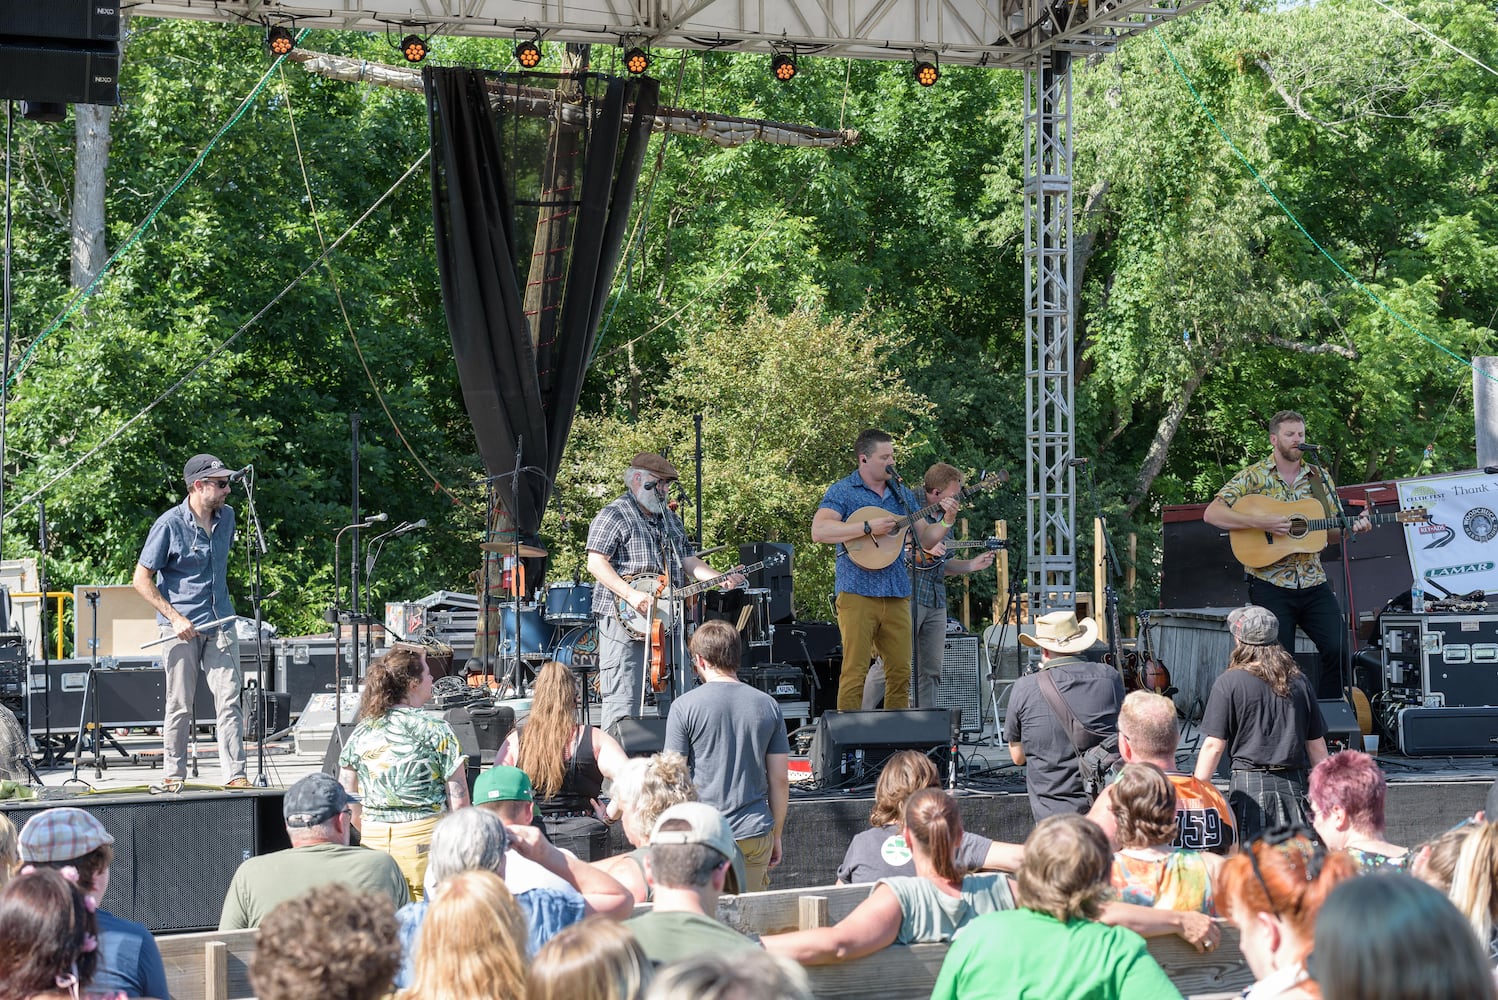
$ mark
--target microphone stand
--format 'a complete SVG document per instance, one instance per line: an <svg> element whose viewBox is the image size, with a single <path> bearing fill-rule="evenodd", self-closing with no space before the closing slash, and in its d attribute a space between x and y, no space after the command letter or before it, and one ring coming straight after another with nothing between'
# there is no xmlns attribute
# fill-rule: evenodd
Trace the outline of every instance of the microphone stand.
<svg viewBox="0 0 1498 1000"><path fill-rule="evenodd" d="M39 628L42 671L45 683L43 689L43 731L46 735L45 742L46 747L41 765L46 768L54 767L60 760L54 751L50 712L50 698L52 683L48 645L48 586L46 568L49 543L44 501L38 499L38 588L40 592L39 611Z"/></svg>
<svg viewBox="0 0 1498 1000"><path fill-rule="evenodd" d="M341 589L339 548L342 536L345 532L371 526L378 518L371 518L345 525L335 535L334 562L335 575L334 586L334 600L330 615L334 630L333 671L333 690L335 697L335 714L334 718L335 734L338 726L342 723L341 706L341 689L342 627L344 620L344 614L341 605Z"/></svg>
<svg viewBox="0 0 1498 1000"><path fill-rule="evenodd" d="M900 556L906 558L910 589L909 612L911 629L910 682L909 706L916 709L920 709L918 639L917 633L918 617L916 590L916 569L913 554L906 556L902 545ZM894 465L889 465L888 470L895 494L908 517L914 513L905 496L904 483ZM909 527L912 546L920 546L919 530L915 518ZM888 706L888 673L886 667L886 709Z"/></svg>
<svg viewBox="0 0 1498 1000"><path fill-rule="evenodd" d="M251 529L246 538L247 558L251 572L251 595L255 632L254 638L258 680L255 690L256 706L256 775L253 783L259 787L268 787L268 780L265 770L266 711L265 684L267 669L263 644L262 589L263 556L268 551L254 499L254 466L248 466L246 475L240 480L244 487L246 518Z"/></svg>
<svg viewBox="0 0 1498 1000"><path fill-rule="evenodd" d="M1348 705L1352 704L1350 689L1353 683L1350 674L1350 661L1357 644L1356 629L1355 604L1352 587L1349 545L1354 537L1350 526L1357 518L1348 514L1336 492L1325 489L1336 508L1334 517L1338 523L1340 552L1339 557L1348 611L1343 623L1345 635L1336 668L1338 683L1338 697L1345 699ZM1302 448L1301 452L1312 475L1319 478L1324 488L1330 480L1316 458L1320 449L1316 448L1308 451ZM1292 633L1289 647L1293 656L1294 637ZM1322 696L1318 689L1316 697Z"/></svg>

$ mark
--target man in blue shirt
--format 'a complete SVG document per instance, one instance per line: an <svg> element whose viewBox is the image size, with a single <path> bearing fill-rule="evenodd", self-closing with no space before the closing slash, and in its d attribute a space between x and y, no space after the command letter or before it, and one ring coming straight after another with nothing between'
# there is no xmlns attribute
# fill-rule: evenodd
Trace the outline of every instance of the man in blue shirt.
<svg viewBox="0 0 1498 1000"><path fill-rule="evenodd" d="M837 709L847 712L861 708L864 683L876 650L884 661L887 683L885 708L908 708L912 653L911 590L909 569L903 552L905 528L900 519L923 505L914 492L894 481L894 450L891 436L879 429L864 430L854 443L858 466L852 474L830 485L812 521L811 537L814 542L836 545L836 603L843 650ZM894 561L882 569L870 570L857 565L844 545L865 536L895 549ZM917 525L922 546L931 547L940 542L955 521L958 502L952 496L941 500L942 518L935 521L922 518ZM876 517L851 519L851 515L869 505L888 512Z"/></svg>
<svg viewBox="0 0 1498 1000"><path fill-rule="evenodd" d="M203 670L215 703L220 765L226 788L248 787L240 698L241 682L237 641L232 623L207 627L234 614L227 587L227 568L235 532L235 511L226 505L231 485L231 470L213 455L197 454L183 468L188 494L181 504L161 515L151 528L134 572L133 586L156 610L161 637L172 639L161 648L166 677L163 780L152 787L154 791L179 792L185 779L188 730L194 718L198 670Z"/></svg>

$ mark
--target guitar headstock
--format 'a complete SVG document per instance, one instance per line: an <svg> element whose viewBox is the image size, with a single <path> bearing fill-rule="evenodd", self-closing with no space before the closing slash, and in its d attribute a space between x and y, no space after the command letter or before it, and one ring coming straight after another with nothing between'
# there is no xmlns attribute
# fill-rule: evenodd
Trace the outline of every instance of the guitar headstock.
<svg viewBox="0 0 1498 1000"><path fill-rule="evenodd" d="M1422 508L1410 508L1397 511L1394 516L1397 523L1405 524L1422 523L1428 523L1431 519L1431 515L1428 509Z"/></svg>

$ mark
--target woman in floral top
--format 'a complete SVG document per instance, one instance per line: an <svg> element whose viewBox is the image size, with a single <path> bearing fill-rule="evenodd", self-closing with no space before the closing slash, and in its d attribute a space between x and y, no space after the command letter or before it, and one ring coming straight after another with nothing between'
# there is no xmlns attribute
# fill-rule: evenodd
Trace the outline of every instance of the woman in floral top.
<svg viewBox="0 0 1498 1000"><path fill-rule="evenodd" d="M452 728L441 718L419 710L431 697L433 680L422 651L399 646L370 664L356 725L340 755L340 782L362 801L350 805L354 825L360 832L362 845L392 854L407 879L413 901L424 897L423 881L432 831L442 813L469 805L464 756Z"/></svg>
<svg viewBox="0 0 1498 1000"><path fill-rule="evenodd" d="M1110 881L1122 902L1163 909L1199 912L1216 916L1211 880L1224 859L1217 855L1170 846L1177 833L1175 821L1176 801L1175 786L1157 765L1138 762L1125 765L1112 789L1110 806L1117 825L1119 849L1114 855Z"/></svg>

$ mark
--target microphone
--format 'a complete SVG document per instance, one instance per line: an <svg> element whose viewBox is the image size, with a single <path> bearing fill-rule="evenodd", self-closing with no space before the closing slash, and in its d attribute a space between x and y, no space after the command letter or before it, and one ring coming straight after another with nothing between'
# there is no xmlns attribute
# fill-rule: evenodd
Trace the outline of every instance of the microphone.
<svg viewBox="0 0 1498 1000"><path fill-rule="evenodd" d="M886 466L886 473L891 480L898 484L902 484L903 482L894 464L890 464Z"/></svg>
<svg viewBox="0 0 1498 1000"><path fill-rule="evenodd" d="M424 518L415 522L402 525L391 532L389 537L394 538L413 531L427 527L427 522Z"/></svg>
<svg viewBox="0 0 1498 1000"><path fill-rule="evenodd" d="M1297 447L1299 451L1314 453L1318 452L1323 449L1320 445L1302 442Z"/></svg>
<svg viewBox="0 0 1498 1000"><path fill-rule="evenodd" d="M232 472L228 476L229 482L240 482L253 473L253 465L248 465L240 469Z"/></svg>
<svg viewBox="0 0 1498 1000"><path fill-rule="evenodd" d="M1070 459L1067 464L1071 467L1082 467L1088 465L1091 460L1087 457Z"/></svg>

